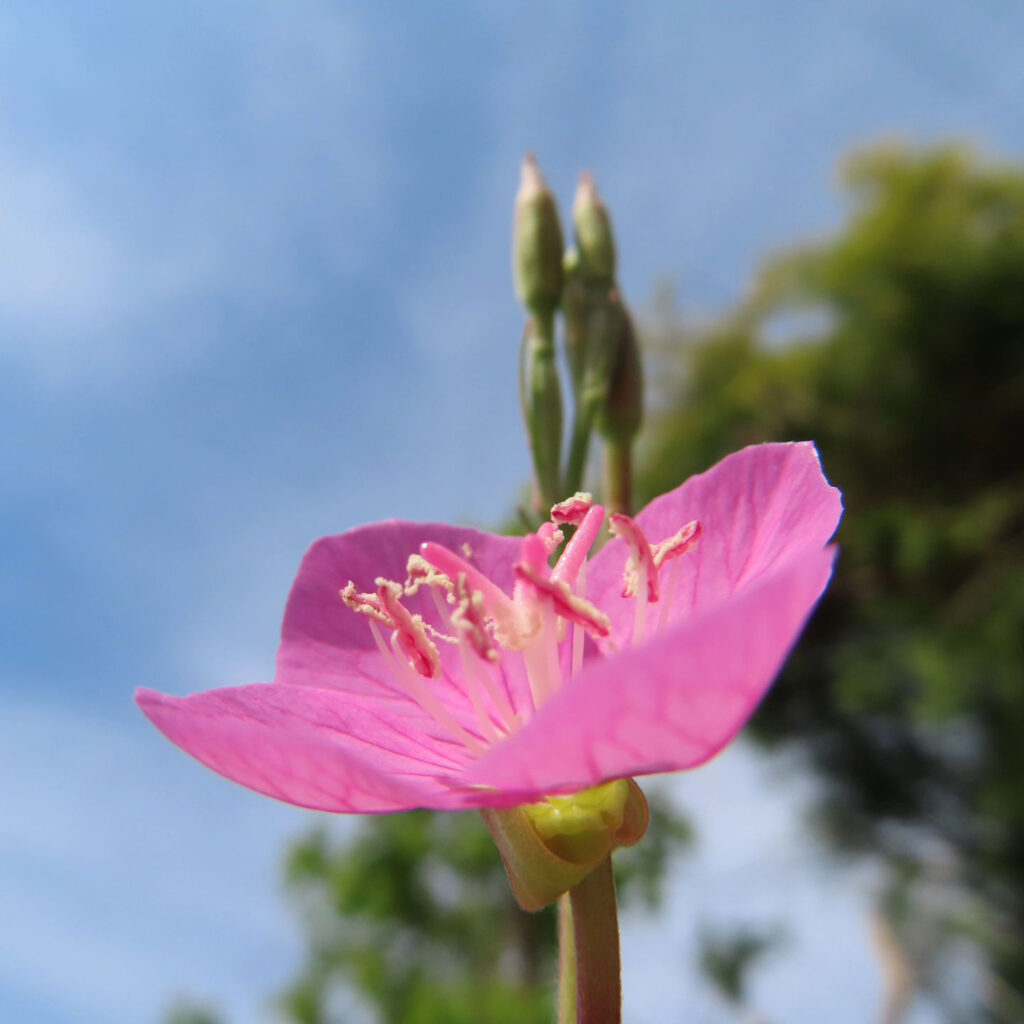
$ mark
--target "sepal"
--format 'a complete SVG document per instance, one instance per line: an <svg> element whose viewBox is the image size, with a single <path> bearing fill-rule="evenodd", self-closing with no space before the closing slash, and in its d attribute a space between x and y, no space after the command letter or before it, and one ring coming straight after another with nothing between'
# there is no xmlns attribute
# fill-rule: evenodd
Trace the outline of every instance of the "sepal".
<svg viewBox="0 0 1024 1024"><path fill-rule="evenodd" d="M549 905L584 879L616 848L637 844L647 830L650 814L643 792L632 779L623 779L568 797L554 797L540 803L507 809L482 809L481 813L500 851L514 896L524 911L537 911ZM611 788L626 786L624 796Z"/></svg>

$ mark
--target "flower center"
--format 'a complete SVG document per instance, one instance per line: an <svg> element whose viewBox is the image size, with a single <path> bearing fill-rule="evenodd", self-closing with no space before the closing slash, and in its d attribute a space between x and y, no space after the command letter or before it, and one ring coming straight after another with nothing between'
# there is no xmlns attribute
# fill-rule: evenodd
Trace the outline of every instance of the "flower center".
<svg viewBox="0 0 1024 1024"><path fill-rule="evenodd" d="M578 494L552 508L551 520L523 539L514 572L513 592L510 596L470 563L471 551L458 554L440 544L427 541L408 561L404 583L377 578L375 593L360 593L351 580L339 593L347 608L366 617L377 647L400 688L438 722L449 735L477 755L515 729L582 668L587 635L605 640L611 633L611 619L586 597L587 559L600 534L606 511L586 494ZM609 531L627 545L629 555L624 574L622 596L635 602L632 644L644 641L650 604L662 603L657 629L665 628L678 574L673 564L668 581L668 600L662 600L662 569L693 548L702 532L699 522L688 523L670 538L652 546L634 519L615 513L609 520ZM443 678L470 698L473 719L461 722L439 696L439 688L431 684ZM514 706L508 671L519 657L528 686L528 697ZM405 602L425 587L429 595L430 616L411 612ZM550 560L564 540L563 526L576 527L552 568ZM454 659L441 656L439 642L455 649Z"/></svg>

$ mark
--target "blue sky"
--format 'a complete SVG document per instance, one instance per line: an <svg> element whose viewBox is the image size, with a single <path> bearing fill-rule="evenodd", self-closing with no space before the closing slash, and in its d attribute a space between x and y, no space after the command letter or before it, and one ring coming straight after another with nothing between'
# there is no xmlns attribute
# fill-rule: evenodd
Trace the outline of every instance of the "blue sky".
<svg viewBox="0 0 1024 1024"><path fill-rule="evenodd" d="M580 169L592 168L616 216L625 293L641 309L659 278L676 281L685 310L710 311L742 293L760 254L840 221L834 162L854 142L888 136L925 140L956 136L1012 158L1024 151L1017 52L1024 14L1001 0L817 2L547 3L346 4L315 0L60 3L13 0L0 9L0 616L0 767L6 780L0 824L0 1003L12 1019L44 1023L152 1021L174 990L217 996L236 1022L258 1021L259 1000L295 963L296 939L276 889L281 843L311 817L236 789L191 765L148 729L129 701L136 684L179 692L270 677L282 602L303 550L316 536L387 516L492 523L505 516L528 472L513 383L520 322L509 275L510 211L522 153L532 149L566 203ZM739 841L746 853L718 888L720 913L734 913L737 871L757 907L830 905L832 917L807 911L804 944L763 975L764 1010L784 1020L865 1020L877 986L862 929L863 879L804 881L796 896L764 882L744 820L779 829L779 863L800 863L799 788L776 806L756 781L763 768L742 751L678 784L688 805L711 808L720 785L754 802L731 830L709 818L704 859L680 870L668 924L625 926L637 953L636 1022L658 1019L658 1005L704 1006L681 966L695 881ZM835 1007L822 978L813 928L825 928L850 972L850 995Z"/></svg>

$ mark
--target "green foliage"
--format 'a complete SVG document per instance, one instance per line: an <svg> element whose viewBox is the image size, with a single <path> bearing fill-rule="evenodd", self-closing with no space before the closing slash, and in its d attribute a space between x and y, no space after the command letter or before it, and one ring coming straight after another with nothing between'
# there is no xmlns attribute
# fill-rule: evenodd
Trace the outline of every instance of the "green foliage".
<svg viewBox="0 0 1024 1024"><path fill-rule="evenodd" d="M643 501L747 442L811 438L818 441L827 473L844 492L847 511L838 537L842 553L834 581L811 627L754 725L765 742L798 741L809 753L827 786L820 819L839 850L877 852L930 878L938 872L967 899L974 935L1005 983L1024 988L1024 495L1024 170L988 165L953 147L919 154L895 148L863 152L846 167L845 181L854 202L849 222L834 238L786 254L764 266L751 298L700 334L681 337L676 351L659 353L671 371L643 457L639 483Z"/></svg>
<svg viewBox="0 0 1024 1024"><path fill-rule="evenodd" d="M778 947L782 939L781 933L776 930L756 929L744 926L731 930L704 928L699 932L700 964L703 972L726 1001L737 1006L742 1006L746 1003L750 972L769 953Z"/></svg>
<svg viewBox="0 0 1024 1024"><path fill-rule="evenodd" d="M362 819L353 838L333 838L326 829L318 829L295 844L288 855L286 881L289 894L301 912L308 944L306 963L298 980L285 993L280 1004L287 1018L299 1024L336 1024L339 997L356 995L378 1021L417 1024L548 1024L552 1014L556 953L553 909L530 915L515 906L498 852L478 814L416 812ZM653 820L646 841L615 856L621 899L627 903L636 898L654 907L668 858L689 845L692 837L688 826L656 792L650 799Z"/></svg>
<svg viewBox="0 0 1024 1024"><path fill-rule="evenodd" d="M182 1000L173 1004L164 1017L164 1024L221 1024L221 1017L213 1008L188 1001Z"/></svg>

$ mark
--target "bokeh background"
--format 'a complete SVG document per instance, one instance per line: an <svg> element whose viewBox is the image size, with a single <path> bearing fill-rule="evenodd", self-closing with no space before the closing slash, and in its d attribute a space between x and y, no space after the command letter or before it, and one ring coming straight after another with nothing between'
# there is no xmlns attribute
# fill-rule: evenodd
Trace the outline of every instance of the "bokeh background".
<svg viewBox="0 0 1024 1024"><path fill-rule="evenodd" d="M387 516L492 524L507 522L530 472L514 390L521 317L510 282L511 205L523 152L533 150L566 207L580 169L593 170L616 218L621 283L644 331L651 399L644 485L653 490L725 445L824 423L827 468L876 527L849 538L858 568L787 682L798 695L847 673L836 701L778 704L758 730L775 741L771 756L748 741L670 786L664 798L694 826L696 841L664 865L659 913L638 906L624 915L626 1020L735 1021L754 1008L770 1021L879 1021L896 972L944 956L939 984L923 967L902 1019L918 1024L955 1019L1020 1020L1020 918L994 925L985 908L1002 901L1010 917L1022 898L1011 882L1021 853L1019 617L1000 623L989 647L951 651L921 639L929 621L976 638L992 607L1020 609L1020 360L1021 330L1024 125L1020 110L1024 10L1009 0L678 3L497 2L393 5L302 0L63 3L11 0L0 9L0 688L0 1018L37 1024L159 1021L179 995L240 1023L274 1019L273 997L303 971L309 928L282 892L285 850L317 817L244 792L188 762L145 723L130 701L136 684L176 693L270 678L283 600L302 553L314 537ZM942 611L987 550L1006 571L959 620ZM759 263L782 248L840 233L848 247L756 277ZM842 342L839 379L765 356ZM862 160L853 189L837 186L837 163L852 147L882 139L910 147ZM918 149L952 141L1004 159L1003 169ZM372 1019L372 1002L350 991L334 997L339 1020ZM945 761L907 724L927 711L929 736L954 737ZM743 956L743 935L757 952L732 1003L727 973ZM883 212L857 235L846 218L876 201ZM1005 758L979 768L996 721ZM809 396L831 398L846 414L829 424ZM954 457L977 470L927 485ZM986 719L962 690L975 670ZM896 673L888 626L905 625ZM337 821L329 833L342 846L359 826ZM868 797L855 781L888 764ZM998 784L964 791L958 782L985 776ZM871 574L884 545L892 574ZM928 800L899 786L927 779ZM821 796L841 812L821 825ZM902 446L908 423L927 435Z"/></svg>

